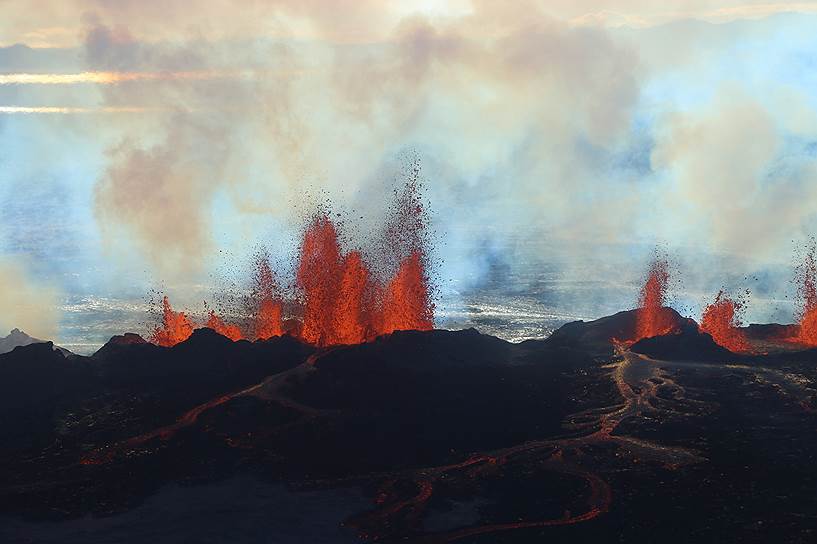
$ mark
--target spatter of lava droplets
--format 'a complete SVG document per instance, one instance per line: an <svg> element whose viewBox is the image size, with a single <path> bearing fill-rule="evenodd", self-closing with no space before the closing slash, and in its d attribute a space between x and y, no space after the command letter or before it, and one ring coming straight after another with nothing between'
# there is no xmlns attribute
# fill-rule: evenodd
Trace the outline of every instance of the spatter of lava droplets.
<svg viewBox="0 0 817 544"><path fill-rule="evenodd" d="M289 301L301 310L295 318L296 326L286 328L286 332L317 346L361 343L398 330L429 330L433 328L434 306L428 268L427 216L420 199L418 182L414 179L395 195L395 204L385 227L381 242L366 259L360 250L343 251L337 226L328 213L322 211L315 214L305 227L295 274L297 301ZM267 257L263 256L256 261L255 287L252 292L252 324L243 332L238 326L227 324L212 311L205 325L232 339L266 339L284 334L283 308L284 304ZM165 296L162 325L155 330L151 340L159 345L171 346L184 340L192 334L194 326L184 313L173 311Z"/></svg>
<svg viewBox="0 0 817 544"><path fill-rule="evenodd" d="M801 343L813 346L817 344L817 264L815 260L815 253L817 246L812 238L807 249L805 259L798 268L795 278L798 289L798 296L801 302L801 307L799 317L799 332L798 339Z"/></svg>
<svg viewBox="0 0 817 544"><path fill-rule="evenodd" d="M706 307L702 315L700 327L701 331L710 334L715 342L735 353L747 352L751 348L744 334L739 328L742 324L740 319L745 308L745 302L727 297L722 290L716 296L715 300Z"/></svg>
<svg viewBox="0 0 817 544"><path fill-rule="evenodd" d="M250 309L253 315L252 326L252 338L265 340L283 334L283 301L275 275L270 264L269 257L265 252L256 256L255 263L254 283L250 298Z"/></svg>
<svg viewBox="0 0 817 544"><path fill-rule="evenodd" d="M234 341L242 339L243 335L239 327L235 325L226 323L212 310L211 310L205 326L226 337Z"/></svg>
<svg viewBox="0 0 817 544"><path fill-rule="evenodd" d="M666 298L670 277L669 263L665 258L657 257L652 262L645 282L639 294L639 305L636 312L635 335L633 342L645 338L663 335L674 331L676 326L671 314L665 309Z"/></svg>
<svg viewBox="0 0 817 544"><path fill-rule="evenodd" d="M168 297L164 296L162 300L162 324L155 329L150 339L154 344L167 347L172 346L187 339L192 333L195 327L190 318L183 312L177 312L172 309Z"/></svg>

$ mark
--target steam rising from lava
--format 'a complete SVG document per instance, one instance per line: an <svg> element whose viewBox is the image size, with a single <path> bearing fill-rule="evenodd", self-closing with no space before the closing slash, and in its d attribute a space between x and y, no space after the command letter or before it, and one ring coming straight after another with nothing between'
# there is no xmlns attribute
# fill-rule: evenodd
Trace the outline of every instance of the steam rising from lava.
<svg viewBox="0 0 817 544"><path fill-rule="evenodd" d="M267 254L256 258L254 284L250 297L251 323L243 329L237 325L225 323L214 311L210 311L206 326L231 339L265 339L288 332L308 343L320 346L361 343L398 330L429 330L433 328L434 312L428 267L428 259L426 230L427 218L418 193L416 176L398 194L380 246L366 260L359 249L342 251L338 227L327 212L319 210L305 227L295 274L296 297L286 302L280 291ZM188 338L195 327L185 313L172 311L168 298L163 298L162 326L157 327L151 339L155 344L172 346ZM284 326L284 304L295 308L292 326Z"/></svg>

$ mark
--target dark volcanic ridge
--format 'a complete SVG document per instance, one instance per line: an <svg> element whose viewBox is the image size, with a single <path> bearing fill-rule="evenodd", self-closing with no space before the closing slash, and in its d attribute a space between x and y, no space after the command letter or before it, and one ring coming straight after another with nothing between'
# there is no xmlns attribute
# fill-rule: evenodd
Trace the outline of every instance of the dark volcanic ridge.
<svg viewBox="0 0 817 544"><path fill-rule="evenodd" d="M0 338L0 355L7 353L18 347L26 346L37 343L45 343L47 342L30 336L16 327L5 337ZM68 350L59 346L53 346L54 349L60 351L65 355L71 355L72 353Z"/></svg>
<svg viewBox="0 0 817 544"><path fill-rule="evenodd" d="M582 541L648 540L659 529L669 542L724 539L806 541L813 535L804 520L817 510L815 463L804 462L817 445L812 429L817 422L817 355L812 349L740 356L720 347L692 321L667 308L660 310L675 332L627 344L636 322L635 310L564 326L547 339L513 344L472 330L397 331L362 344L317 348L285 335L267 340L233 342L209 329L198 329L186 340L170 348L153 345L134 333L115 337L91 357L62 354L49 343L24 346L0 356L0 516L34 523L85 518L89 539L122 541L122 533L106 533L111 523L94 524L95 515L136 524L134 513L173 486L195 489L241 478L287 487L291 493L330 493L349 489L364 502L336 517L337 541L486 542L526 542L543 538ZM217 512L226 530L247 520ZM780 337L751 325L764 342ZM0 536L13 541L20 536L0 530ZM692 519L709 519L705 527L688 522ZM184 537L170 532L167 541Z"/></svg>

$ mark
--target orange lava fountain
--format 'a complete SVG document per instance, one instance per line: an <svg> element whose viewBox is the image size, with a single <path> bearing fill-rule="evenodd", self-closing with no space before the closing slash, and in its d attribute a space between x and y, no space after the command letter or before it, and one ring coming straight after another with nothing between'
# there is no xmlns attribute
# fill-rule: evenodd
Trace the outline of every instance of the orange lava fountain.
<svg viewBox="0 0 817 544"><path fill-rule="evenodd" d="M387 286L384 303L382 332L390 332L407 329L428 330L433 329L433 308L429 303L429 296L428 287L421 256L419 252L414 252L403 261L396 275Z"/></svg>
<svg viewBox="0 0 817 544"><path fill-rule="evenodd" d="M383 240L366 261L360 250L343 251L337 228L327 213L317 213L305 228L294 279L297 296L290 306L295 308L295 327L286 326L287 332L310 344L321 346L362 343L399 330L431 330L434 323L434 307L429 277L426 271L427 260L425 230L426 220L416 181L412 180L396 197L390 220L383 230ZM251 296L249 333L245 335L238 326L227 324L211 310L205 326L231 339L266 339L284 334L283 304L268 257L264 255L255 260L255 283ZM155 343L166 346L173 345L189 337L194 327L185 314L172 312L166 296L163 326L157 329L152 338ZM183 333L178 333L179 323L184 323Z"/></svg>
<svg viewBox="0 0 817 544"><path fill-rule="evenodd" d="M256 305L255 312L254 332L255 338L265 340L283 334L282 313L282 302L279 295L274 275L267 256L263 255L256 259L255 287L252 299Z"/></svg>
<svg viewBox="0 0 817 544"><path fill-rule="evenodd" d="M645 338L663 335L674 331L676 326L671 317L664 308L667 290L670 276L667 259L657 258L652 262L647 279L640 292L639 299L639 305L636 314L635 336L633 342Z"/></svg>
<svg viewBox="0 0 817 544"><path fill-rule="evenodd" d="M150 341L158 345L168 347L175 345L189 338L194 329L194 325L184 312L174 312L166 295L162 302L163 309L162 316L162 325L156 328L151 336Z"/></svg>
<svg viewBox="0 0 817 544"><path fill-rule="evenodd" d="M215 312L211 310L209 316L208 320L205 326L226 337L234 341L239 340L243 338L242 332L238 326L225 323Z"/></svg>
<svg viewBox="0 0 817 544"><path fill-rule="evenodd" d="M701 331L710 334L716 343L736 353L746 352L750 350L749 344L744 334L739 328L741 324L740 315L745 307L743 303L724 296L722 289L717 295L713 303L709 304L704 310L700 326Z"/></svg>
<svg viewBox="0 0 817 544"><path fill-rule="evenodd" d="M335 325L336 329L335 340L341 344L348 344L359 343L371 338L374 333L374 325L372 321L372 310L366 306L371 303L371 297L366 297L368 290L372 288L370 274L359 251L352 251L345 257L340 282L337 303L335 309Z"/></svg>
<svg viewBox="0 0 817 544"><path fill-rule="evenodd" d="M361 343L398 330L429 330L433 328L433 310L423 254L418 248L401 261L394 276L383 285L374 277L359 251L351 251L344 256L340 250L335 227L328 217L321 215L314 220L306 231L302 247L296 282L303 293L304 313L300 337L305 341L320 346Z"/></svg>
<svg viewBox="0 0 817 544"><path fill-rule="evenodd" d="M817 345L817 264L815 260L815 245L813 240L798 273L799 278L798 294L802 301L802 305L799 322L800 326L798 339L801 343L813 346Z"/></svg>
<svg viewBox="0 0 817 544"><path fill-rule="evenodd" d="M306 230L301 248L300 260L296 276L296 284L302 290L304 298L304 311L301 338L306 342L317 345L330 345L338 343L336 324L343 266L336 228L330 219L325 215L317 216Z"/></svg>

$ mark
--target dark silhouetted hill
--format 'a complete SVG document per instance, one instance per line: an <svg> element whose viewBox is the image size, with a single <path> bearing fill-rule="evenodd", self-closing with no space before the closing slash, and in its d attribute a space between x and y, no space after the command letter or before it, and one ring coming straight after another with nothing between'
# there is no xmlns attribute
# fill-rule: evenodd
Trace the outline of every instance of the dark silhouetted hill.
<svg viewBox="0 0 817 544"><path fill-rule="evenodd" d="M0 355L7 353L19 346L25 346L36 343L43 343L47 342L30 336L16 328L15 327L6 337L0 338ZM64 348L55 345L54 349L60 351L65 355L71 355L70 351Z"/></svg>
<svg viewBox="0 0 817 544"><path fill-rule="evenodd" d="M627 310L589 322L579 321L568 323L556 330L546 341L550 344L556 346L562 346L586 352L598 356L610 356L615 352L614 340L626 341L634 337L636 329L637 310ZM666 307L662 309L664 321L672 324L679 330L693 326L697 327L692 320L685 318L672 308Z"/></svg>

